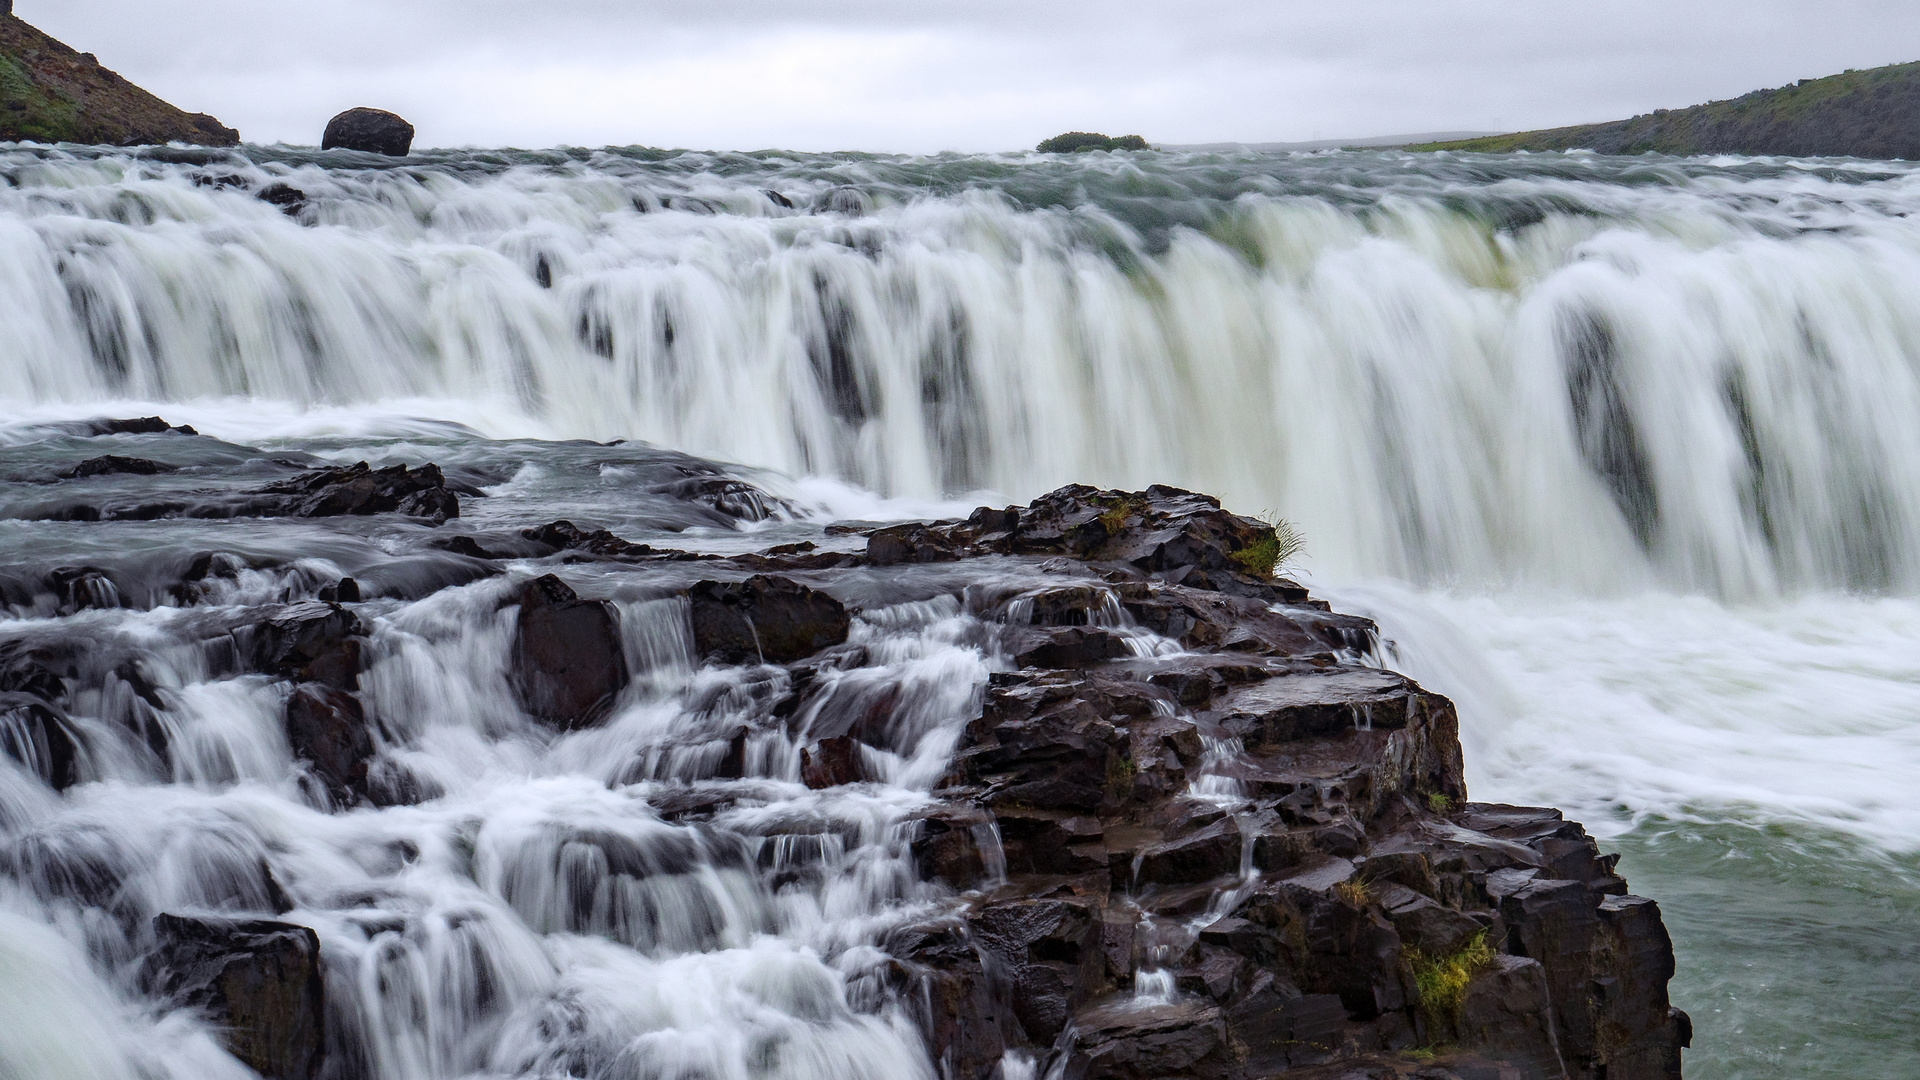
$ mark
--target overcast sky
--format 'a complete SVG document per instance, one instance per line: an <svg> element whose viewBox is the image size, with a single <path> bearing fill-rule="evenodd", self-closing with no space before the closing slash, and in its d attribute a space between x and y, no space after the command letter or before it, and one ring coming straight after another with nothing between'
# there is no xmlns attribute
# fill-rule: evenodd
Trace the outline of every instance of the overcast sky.
<svg viewBox="0 0 1920 1080"><path fill-rule="evenodd" d="M316 144L330 115L358 104L393 109L416 123L419 146L645 145L694 148L913 151L1018 149L1066 129L1138 133L1157 143L1293 141L1447 130L1512 130L1618 118L1856 68L1920 59L1920 1L1895 0L1228 0L1061 2L1046 0L330 0L298 5L264 0L16 0L15 13L181 107L215 114L250 141Z"/></svg>

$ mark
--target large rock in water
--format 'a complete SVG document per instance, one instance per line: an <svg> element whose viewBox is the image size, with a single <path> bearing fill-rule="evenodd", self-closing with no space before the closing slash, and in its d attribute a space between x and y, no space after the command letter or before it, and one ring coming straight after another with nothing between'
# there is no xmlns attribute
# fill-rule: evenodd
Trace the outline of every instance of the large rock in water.
<svg viewBox="0 0 1920 1080"><path fill-rule="evenodd" d="M841 601L785 578L758 575L741 582L702 581L689 591L695 651L701 657L727 663L791 663L847 640L851 620Z"/></svg>
<svg viewBox="0 0 1920 1080"><path fill-rule="evenodd" d="M438 466L431 463L413 469L401 464L374 471L365 461L353 465L314 470L261 488L259 494L280 497L260 500L251 508L262 516L319 517L399 512L440 523L459 516L459 502Z"/></svg>
<svg viewBox="0 0 1920 1080"><path fill-rule="evenodd" d="M341 689L312 683L297 687L287 702L286 730L290 746L298 756L309 763L315 776L325 785L335 806L350 805L368 793L368 761L376 753L365 710L357 698Z"/></svg>
<svg viewBox="0 0 1920 1080"><path fill-rule="evenodd" d="M564 581L550 574L523 585L517 600L521 611L513 647L513 685L523 710L541 720L564 729L584 728L603 717L629 679L617 615L607 601L581 599Z"/></svg>
<svg viewBox="0 0 1920 1080"><path fill-rule="evenodd" d="M322 150L338 148L402 157L409 155L415 132L413 125L392 112L359 106L338 114L328 124L323 135Z"/></svg>
<svg viewBox="0 0 1920 1080"><path fill-rule="evenodd" d="M157 948L143 967L142 983L177 1006L197 1008L210 1022L229 1051L267 1080L314 1080L323 1063L325 1034L324 989L318 937L310 927L274 921L231 919L162 914L153 920Z"/></svg>

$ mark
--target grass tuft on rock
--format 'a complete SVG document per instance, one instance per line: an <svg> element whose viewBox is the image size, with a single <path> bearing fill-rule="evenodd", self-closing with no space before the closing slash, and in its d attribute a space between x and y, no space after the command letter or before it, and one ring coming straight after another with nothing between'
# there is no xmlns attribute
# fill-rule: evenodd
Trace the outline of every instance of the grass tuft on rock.
<svg viewBox="0 0 1920 1080"><path fill-rule="evenodd" d="M1414 975L1421 1014L1426 1023L1429 1041L1438 1041L1442 1032L1456 1030L1461 1020L1467 991L1474 977L1493 962L1495 954L1483 930L1451 954L1430 957L1416 949L1409 949L1407 956Z"/></svg>
<svg viewBox="0 0 1920 1080"><path fill-rule="evenodd" d="M1284 519L1274 516L1264 519L1268 529L1255 542L1228 557L1244 572L1259 579L1271 579L1279 569L1289 563L1304 550L1304 538L1292 524Z"/></svg>

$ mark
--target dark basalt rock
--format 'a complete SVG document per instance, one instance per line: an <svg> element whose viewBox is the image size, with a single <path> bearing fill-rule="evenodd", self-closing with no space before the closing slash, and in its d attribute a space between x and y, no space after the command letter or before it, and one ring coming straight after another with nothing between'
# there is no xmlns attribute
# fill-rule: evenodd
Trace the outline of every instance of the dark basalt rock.
<svg viewBox="0 0 1920 1080"><path fill-rule="evenodd" d="M78 741L63 712L49 702L28 694L0 691L0 751L57 790L64 790L78 781Z"/></svg>
<svg viewBox="0 0 1920 1080"><path fill-rule="evenodd" d="M416 129L407 121L392 112L359 106L338 114L330 120L323 135L322 150L338 148L401 157L409 155Z"/></svg>
<svg viewBox="0 0 1920 1080"><path fill-rule="evenodd" d="M840 736L822 740L812 749L802 748L801 768L802 780L810 789L821 789L859 782L865 778L861 752L861 743L852 737Z"/></svg>
<svg viewBox="0 0 1920 1080"><path fill-rule="evenodd" d="M235 632L236 637L252 670L280 675L304 682L315 682L350 691L358 688L358 676L363 668L362 641L366 630L356 615L338 604L317 600L297 603L281 608L263 621Z"/></svg>
<svg viewBox="0 0 1920 1080"><path fill-rule="evenodd" d="M204 1015L229 1051L266 1080L314 1080L323 1065L325 1043L325 1003L319 940L311 927L266 920L242 920L162 914L153 919L156 949L143 965L141 982L153 993L170 1001L176 1007L192 1007Z"/></svg>
<svg viewBox="0 0 1920 1080"><path fill-rule="evenodd" d="M61 613L67 614L86 609L114 609L122 606L122 593L118 585L106 571L93 567L61 567L51 572L46 579L46 585L59 601Z"/></svg>
<svg viewBox="0 0 1920 1080"><path fill-rule="evenodd" d="M402 464L375 471L365 461L354 465L313 471L260 488L259 494L279 497L256 501L251 509L261 516L318 517L400 512L439 523L459 516L459 502L437 465L427 464L413 470Z"/></svg>
<svg viewBox="0 0 1920 1080"><path fill-rule="evenodd" d="M935 805L917 816L910 845L921 876L966 892L956 904L966 930L914 933L893 951L923 991L966 1019L922 1018L933 1052L952 1075L991 1076L990 1050L1022 1049L1074 1078L1256 1080L1282 1074L1322 1079L1496 1076L1570 1080L1675 1080L1689 1031L1665 993L1673 956L1653 902L1632 896L1593 840L1554 811L1468 804L1454 706L1403 676L1356 661L1375 652L1373 624L1325 611L1289 583L1258 580L1236 560L1265 526L1223 513L1213 501L1170 488L1131 494L1070 487L1022 508L978 510L966 523L897 526L869 534L869 563L957 562L984 555L1044 558L1048 574L1102 573L982 601L1018 671L994 674ZM1458 1003L1422 1002L1416 967L1448 960L1474 966ZM1172 656L1134 656L1116 631L1115 609L1193 650ZM1136 997L1132 983L1143 966L1162 966L1178 991L1169 1001ZM1204 776L1243 795L1233 812L1187 795ZM872 725L851 700L838 713L850 736Z"/></svg>
<svg viewBox="0 0 1920 1080"><path fill-rule="evenodd" d="M71 479L113 474L140 475L155 475L177 471L177 467L142 458L125 457L113 455L104 455L99 457L88 459L71 469L63 471L58 475L64 479Z"/></svg>
<svg viewBox="0 0 1920 1080"><path fill-rule="evenodd" d="M157 416L151 417L124 419L100 419L88 422L88 434L95 436L122 434L157 434L171 432L188 435L198 435L197 430L185 425L175 426Z"/></svg>
<svg viewBox="0 0 1920 1080"><path fill-rule="evenodd" d="M568 730L588 726L602 719L629 678L617 617L611 603L580 599L570 586L551 574L529 581L518 593L519 619L513 646L513 686L524 711L549 724Z"/></svg>
<svg viewBox="0 0 1920 1080"><path fill-rule="evenodd" d="M343 690L319 684L298 685L287 702L285 723L288 740L295 754L309 763L315 776L325 785L335 806L347 806L369 794L368 768L375 749L365 710L357 698Z"/></svg>
<svg viewBox="0 0 1920 1080"><path fill-rule="evenodd" d="M283 182L277 182L262 188L255 197L280 209L289 216L297 216L307 203L307 197L304 191Z"/></svg>
<svg viewBox="0 0 1920 1080"><path fill-rule="evenodd" d="M758 575L741 582L703 581L688 591L695 651L702 658L726 664L758 663L789 664L846 641L851 622L845 606L832 597L784 578Z"/></svg>
<svg viewBox="0 0 1920 1080"><path fill-rule="evenodd" d="M1255 578L1243 559L1235 559L1275 533L1272 525L1223 511L1215 498L1160 485L1141 492L1106 491L1076 484L1050 493L1024 508L980 508L964 523L933 525L910 524L877 530L870 535L867 556L872 565L939 562L990 554L1064 557L1092 564L1117 564L1131 573L1167 583L1273 601L1305 602L1308 593L1290 581Z"/></svg>

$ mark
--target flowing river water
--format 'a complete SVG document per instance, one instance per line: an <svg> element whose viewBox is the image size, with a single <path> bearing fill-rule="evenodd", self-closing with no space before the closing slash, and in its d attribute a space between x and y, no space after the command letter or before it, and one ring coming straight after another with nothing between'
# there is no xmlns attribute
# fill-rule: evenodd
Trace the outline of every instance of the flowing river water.
<svg viewBox="0 0 1920 1080"><path fill-rule="evenodd" d="M898 824L937 779L988 671L1005 663L978 611L941 597L869 607L854 630L877 658L861 677L901 695L888 783L828 794L800 788L794 746L754 746L746 774L765 796L696 835L646 808L654 785L713 778L728 712L759 693L749 669L693 669L672 612L634 583L585 577L618 602L636 680L605 729L550 739L510 704L500 580L464 583L442 563L398 556L405 529L248 522L33 522L56 465L104 451L76 422L157 413L211 437L114 436L118 449L231 479L261 460L437 462L480 490L461 521L514 526L568 517L647 543L731 552L826 535L827 522L943 516L1076 483L1185 486L1294 521L1309 540L1300 571L1337 608L1379 620L1389 662L1458 702L1474 797L1563 807L1616 848L1635 891L1660 899L1680 957L1673 998L1695 1018L1689 1076L1911 1078L1920 1071L1920 321L1920 170L1898 163L1365 153L902 157L642 151L445 151L394 162L289 150L0 151L0 567L22 582L76 561L138 570L216 546L282 569L238 573L197 608L130 586L111 609L70 611L13 586L0 638L63 637L141 659L148 696L107 675L73 711L88 732L88 780L59 799L17 770L0 775L0 1012L0 1077L238 1076L193 1018L156 1011L134 979L147 918L165 909L272 910L253 870L263 858L322 941L364 1075L390 1080L468 1076L931 1077L904 1004L877 989L875 941L892 919L936 901L900 857ZM382 721L384 766L438 795L417 805L324 814L276 732L280 692L192 647L194 612L303 596L346 572L369 583L374 658L362 692ZM772 519L737 523L647 495L683 455L710 460L789 501ZM168 765L120 734L143 723L166 728ZM101 481L109 496L185 482L172 476Z"/></svg>

